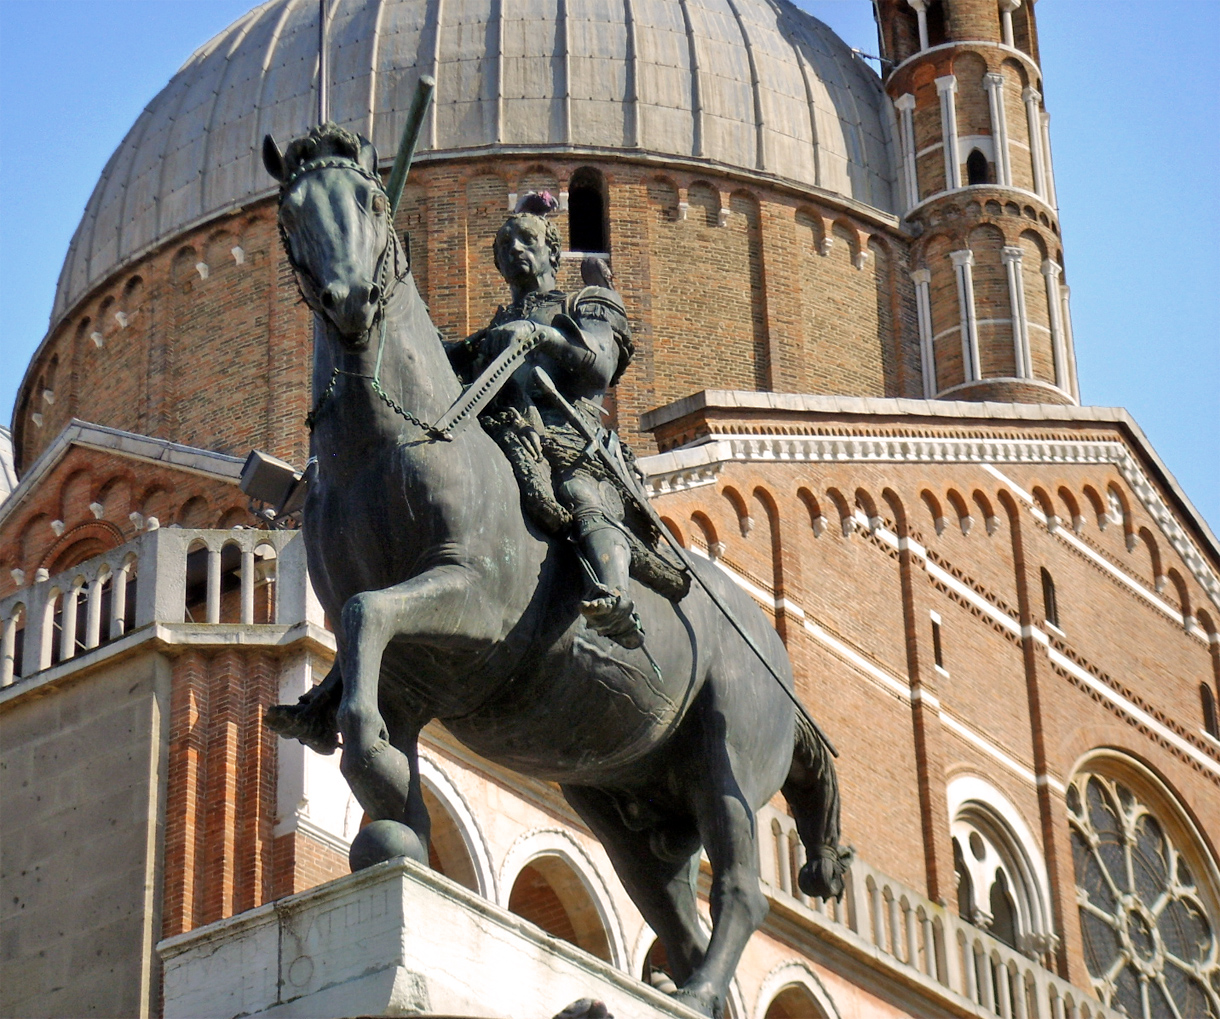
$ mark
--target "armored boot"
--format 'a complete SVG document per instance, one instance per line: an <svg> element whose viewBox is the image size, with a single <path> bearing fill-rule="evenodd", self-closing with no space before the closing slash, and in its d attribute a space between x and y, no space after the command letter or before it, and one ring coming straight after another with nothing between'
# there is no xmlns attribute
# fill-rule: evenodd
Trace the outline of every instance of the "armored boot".
<svg viewBox="0 0 1220 1019"><path fill-rule="evenodd" d="M624 647L631 649L641 647L644 636L631 599L627 593L630 562L630 547L624 534L603 518L599 520L586 518L577 522L580 552L596 582L591 584L581 605L581 611L590 627Z"/></svg>

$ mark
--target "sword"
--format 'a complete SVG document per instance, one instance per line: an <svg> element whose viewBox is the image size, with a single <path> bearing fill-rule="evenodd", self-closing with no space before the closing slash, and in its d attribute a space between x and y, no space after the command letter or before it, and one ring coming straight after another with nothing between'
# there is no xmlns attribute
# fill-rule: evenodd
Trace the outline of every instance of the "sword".
<svg viewBox="0 0 1220 1019"><path fill-rule="evenodd" d="M637 504L677 555L693 578L704 591L712 602L776 681L834 758L839 756L832 742L792 691L785 686L783 679L721 598L699 575L689 554L677 541L644 494L638 491L636 483L628 474L624 466L606 450L596 433L566 398L559 392L550 376L541 367L535 366L534 375L543 392L567 417L627 491L634 494Z"/></svg>
<svg viewBox="0 0 1220 1019"><path fill-rule="evenodd" d="M457 431L477 415L501 390L517 367L540 342L544 334L536 325L533 331L513 341L491 361L475 381L461 393L452 405L433 426L433 434L447 441L451 441Z"/></svg>

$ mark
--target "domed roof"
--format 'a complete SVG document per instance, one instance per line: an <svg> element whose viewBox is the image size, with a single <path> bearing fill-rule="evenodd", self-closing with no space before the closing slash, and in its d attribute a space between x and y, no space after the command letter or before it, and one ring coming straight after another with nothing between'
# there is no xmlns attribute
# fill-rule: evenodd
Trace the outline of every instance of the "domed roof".
<svg viewBox="0 0 1220 1019"><path fill-rule="evenodd" d="M329 118L372 138L383 158L392 158L418 75L431 72L438 85L418 150L439 155L505 151L646 153L744 169L823 189L890 211L893 170L886 99L876 76L827 27L784 0L331 0L328 33ZM269 0L200 48L147 106L109 161L87 205L61 272L51 323L116 267L182 230L272 190L259 156L263 134L272 133L282 145L315 122L319 3L315 0Z"/></svg>

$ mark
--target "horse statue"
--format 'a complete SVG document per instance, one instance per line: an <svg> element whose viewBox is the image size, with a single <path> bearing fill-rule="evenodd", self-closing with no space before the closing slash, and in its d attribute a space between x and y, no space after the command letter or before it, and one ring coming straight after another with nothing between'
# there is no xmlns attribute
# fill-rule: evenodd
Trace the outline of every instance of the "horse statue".
<svg viewBox="0 0 1220 1019"><path fill-rule="evenodd" d="M329 675L296 705L270 708L270 727L325 753L342 746L341 771L371 820L350 848L353 870L404 854L426 865L430 822L421 792L416 744L422 727L435 718L472 751L527 775L559 783L565 798L602 843L627 892L665 946L678 999L707 1016L723 1016L729 985L744 947L769 910L759 884L756 811L782 788L809 856L798 883L810 896L839 897L851 852L840 848L837 780L827 748L791 699L792 673L783 643L758 607L711 564L694 562L701 583L676 603L634 581L631 593L647 636L644 648L629 650L590 629L581 614L582 577L571 542L545 535L524 512L514 471L499 447L476 423L448 438L432 426L463 392L409 270L371 142L328 123L281 150L269 136L264 143L264 166L280 182L279 227L303 297L315 314L311 476L302 518L309 572L320 602L336 625L337 658ZM712 933L702 933L694 884L702 847L710 859ZM768 663L727 625L703 585L728 606Z"/></svg>

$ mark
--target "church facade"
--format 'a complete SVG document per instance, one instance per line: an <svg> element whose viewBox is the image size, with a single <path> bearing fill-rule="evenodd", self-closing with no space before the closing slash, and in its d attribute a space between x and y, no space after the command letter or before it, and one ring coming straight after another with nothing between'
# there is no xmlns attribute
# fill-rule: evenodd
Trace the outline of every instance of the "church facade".
<svg viewBox="0 0 1220 1019"><path fill-rule="evenodd" d="M566 247L560 286L573 290L584 254L606 258L631 318L636 360L615 390L613 421L640 456L658 511L685 548L716 563L768 611L793 658L799 696L838 746L844 838L858 853L842 902L811 901L795 887L802 849L780 797L760 814L760 878L772 909L744 955L728 1006L734 1019L912 1015L1220 1017L1220 545L1126 411L1080 405L1034 4L1024 0L875 0L884 76L878 77L824 26L788 3L765 0L334 0L326 23L329 118L374 140L388 169L418 75L433 74L438 87L395 225L410 236L411 268L439 331L452 340L476 330L506 298L491 258L491 236L522 193L549 189ZM277 739L260 724L267 705L292 701L328 672L336 644L310 587L299 530L274 528L237 487L245 453L258 447L301 467L307 458L312 326L278 242L274 190L258 159L264 133L284 144L317 120L318 4L270 0L197 51L142 114L105 169L67 255L48 332L23 377L10 433L16 482L0 509L0 799L5 819L0 1000L5 1015L157 1015L163 1004L157 942L341 876L362 814L330 758ZM554 787L497 769L433 726L425 731L420 770L433 822L432 866L447 878L636 978L665 988L665 959L598 845Z"/></svg>

